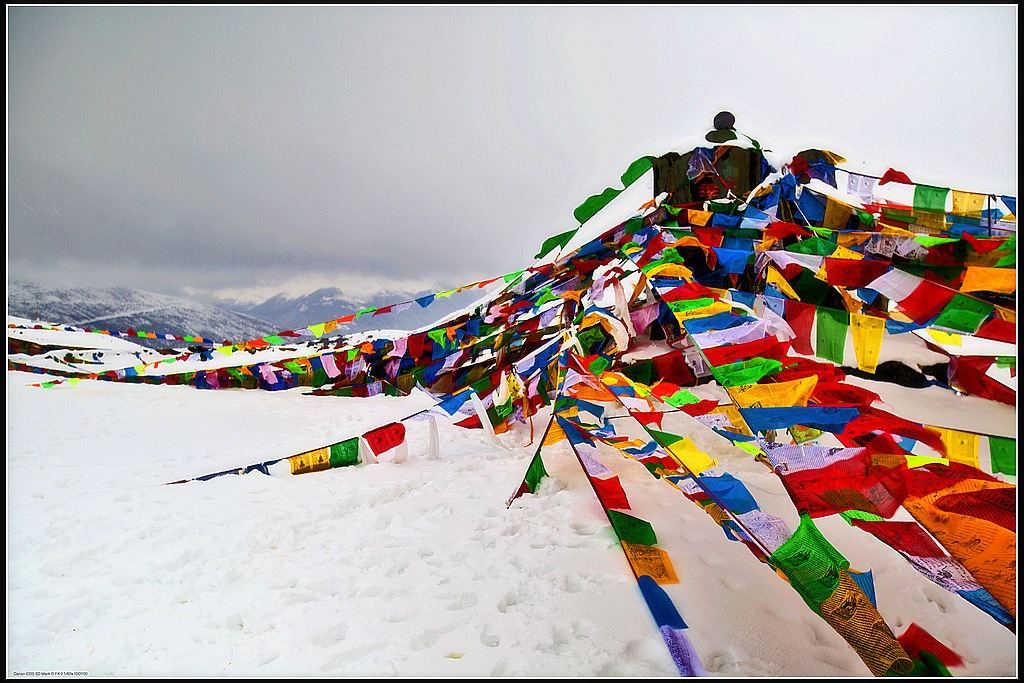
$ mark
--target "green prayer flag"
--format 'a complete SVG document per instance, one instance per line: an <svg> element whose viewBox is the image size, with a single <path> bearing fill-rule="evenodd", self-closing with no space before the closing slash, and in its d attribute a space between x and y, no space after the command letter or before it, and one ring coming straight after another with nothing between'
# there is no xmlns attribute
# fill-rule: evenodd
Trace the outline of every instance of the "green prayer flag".
<svg viewBox="0 0 1024 683"><path fill-rule="evenodd" d="M619 539L628 543L652 546L657 545L657 538L654 530L649 522L608 508L606 511L613 528Z"/></svg>
<svg viewBox="0 0 1024 683"><path fill-rule="evenodd" d="M535 255L534 259L540 259L556 248L564 248L578 231L579 227L573 229L553 236L544 241L540 251ZM520 271L517 275L524 271Z"/></svg>
<svg viewBox="0 0 1024 683"><path fill-rule="evenodd" d="M330 450L329 463L332 468L359 464L360 460L358 450L359 437L354 437L344 441L331 445Z"/></svg>
<svg viewBox="0 0 1024 683"><path fill-rule="evenodd" d="M1016 234L1014 233L999 246L994 251L1008 251L1015 252L1016 250L1015 244L1016 242Z"/></svg>
<svg viewBox="0 0 1024 683"><path fill-rule="evenodd" d="M778 568L787 578L790 584L811 608L820 615L820 606L834 594L840 583L840 572L849 568L850 564L842 554L832 546L816 527L807 513L801 513L799 525L791 537L772 553L769 559L770 564Z"/></svg>
<svg viewBox="0 0 1024 683"><path fill-rule="evenodd" d="M996 356L996 364L998 368L1016 368L1016 360L1015 356Z"/></svg>
<svg viewBox="0 0 1024 683"><path fill-rule="evenodd" d="M685 299L667 302L670 309L675 312L683 312L707 307L712 305L715 300L709 297L694 299Z"/></svg>
<svg viewBox="0 0 1024 683"><path fill-rule="evenodd" d="M993 436L989 436L989 445L991 460L992 473L1004 473L1012 476L1016 476L1016 443L1014 439Z"/></svg>
<svg viewBox="0 0 1024 683"><path fill-rule="evenodd" d="M547 302L554 300L559 300L559 297L553 294L551 290L552 288L550 286L543 288L541 295L534 304L534 306L539 306Z"/></svg>
<svg viewBox="0 0 1024 683"><path fill-rule="evenodd" d="M957 293L942 310L935 320L933 325L972 334L977 330L981 323L994 311L994 307L987 302Z"/></svg>
<svg viewBox="0 0 1024 683"><path fill-rule="evenodd" d="M531 493L536 493L538 487L542 478L548 476L538 449L526 473L524 480Z"/></svg>
<svg viewBox="0 0 1024 683"><path fill-rule="evenodd" d="M357 312L354 319L358 320L360 316L365 315L363 314L375 312L378 309L375 307L367 307Z"/></svg>
<svg viewBox="0 0 1024 683"><path fill-rule="evenodd" d="M642 229L643 225L643 219L641 216L637 216L628 220L625 225L624 231L626 235L632 235Z"/></svg>
<svg viewBox="0 0 1024 683"><path fill-rule="evenodd" d="M683 440L685 437L676 435L669 433L647 428L647 430L654 438L658 444L666 448L679 441Z"/></svg>
<svg viewBox="0 0 1024 683"><path fill-rule="evenodd" d="M816 318L816 356L830 361L839 365L843 365L850 318L848 312L818 306Z"/></svg>
<svg viewBox="0 0 1024 683"><path fill-rule="evenodd" d="M600 194L591 196L574 210L574 216L581 225L586 222L607 205L622 191L611 188L607 188Z"/></svg>
<svg viewBox="0 0 1024 683"><path fill-rule="evenodd" d="M699 403L700 399L691 392L685 389L681 389L681 390L663 399L667 403L678 408L684 405L689 405Z"/></svg>
<svg viewBox="0 0 1024 683"><path fill-rule="evenodd" d="M819 306L826 298L832 289L826 282L816 278L813 272L808 269L803 269L797 277L790 284L799 297L801 302Z"/></svg>
<svg viewBox="0 0 1024 683"><path fill-rule="evenodd" d="M747 360L735 362L711 368L711 372L717 381L724 387L740 386L757 383L760 379L780 371L783 363L773 359L756 357Z"/></svg>
<svg viewBox="0 0 1024 683"><path fill-rule="evenodd" d="M818 237L808 237L791 245L784 247L784 250L794 253L798 253L827 256L832 254L837 248L837 244L829 240Z"/></svg>
<svg viewBox="0 0 1024 683"><path fill-rule="evenodd" d="M626 377L633 381L646 385L650 385L655 375L655 371L653 362L649 360L644 361L624 368L621 371Z"/></svg>
<svg viewBox="0 0 1024 683"><path fill-rule="evenodd" d="M588 364L588 368L595 376L599 375L611 365L611 361L607 358L603 356L599 356Z"/></svg>
<svg viewBox="0 0 1024 683"><path fill-rule="evenodd" d="M633 161L620 178L624 189L631 185L653 167L653 158L649 156L645 156Z"/></svg>
<svg viewBox="0 0 1024 683"><path fill-rule="evenodd" d="M918 235L913 238L915 242L919 243L923 246L928 248L942 244L957 242L960 241L955 238L951 238L927 235Z"/></svg>
<svg viewBox="0 0 1024 683"><path fill-rule="evenodd" d="M882 522L886 521L883 517L870 513L857 510L849 510L840 513L840 515L849 525L853 526L853 521L851 520L858 519L874 522Z"/></svg>
<svg viewBox="0 0 1024 683"><path fill-rule="evenodd" d="M915 664L910 676L917 675L935 677L954 677L939 657L927 650L923 649L919 651L918 656L922 665L922 670L920 673L915 660L911 660Z"/></svg>
<svg viewBox="0 0 1024 683"><path fill-rule="evenodd" d="M263 342L264 341L271 345L277 345L285 343L285 339L277 335L272 335L263 338Z"/></svg>
<svg viewBox="0 0 1024 683"><path fill-rule="evenodd" d="M444 328L439 328L427 332L428 337L432 339L436 343L443 347L447 346L447 330Z"/></svg>
<svg viewBox="0 0 1024 683"><path fill-rule="evenodd" d="M913 204L914 212L923 211L935 213L945 213L945 209L946 199L950 192L950 188L943 188L924 185L916 185L914 195Z"/></svg>

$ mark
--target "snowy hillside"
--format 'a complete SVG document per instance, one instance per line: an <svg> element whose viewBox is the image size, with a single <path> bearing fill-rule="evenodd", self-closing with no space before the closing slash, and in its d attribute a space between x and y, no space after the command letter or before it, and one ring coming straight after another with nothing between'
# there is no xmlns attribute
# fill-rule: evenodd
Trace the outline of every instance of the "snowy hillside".
<svg viewBox="0 0 1024 683"><path fill-rule="evenodd" d="M217 340L248 340L278 331L274 324L260 318L185 299L121 287L98 288L94 287L49 287L22 281L8 282L8 315L76 327L117 331L135 330L180 336L191 335ZM155 340L139 340L142 345L153 345ZM165 341L155 345L162 348L168 346Z"/></svg>

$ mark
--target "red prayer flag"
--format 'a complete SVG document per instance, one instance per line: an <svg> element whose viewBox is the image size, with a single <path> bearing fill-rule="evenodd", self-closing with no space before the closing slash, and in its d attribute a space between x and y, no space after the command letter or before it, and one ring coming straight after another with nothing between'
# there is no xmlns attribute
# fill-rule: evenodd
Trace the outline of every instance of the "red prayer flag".
<svg viewBox="0 0 1024 683"><path fill-rule="evenodd" d="M405 435L405 427L403 423L397 422L377 428L366 433L363 436L374 455L378 455L399 445L404 441Z"/></svg>
<svg viewBox="0 0 1024 683"><path fill-rule="evenodd" d="M959 666L964 663L962 658L956 653L944 645L933 636L915 623L911 623L904 634L896 638L910 657L920 659L920 651L927 651L936 657L946 666Z"/></svg>
<svg viewBox="0 0 1024 683"><path fill-rule="evenodd" d="M1012 406L1016 406L1016 392L985 373L995 360L993 357L968 356L953 356L950 360L949 371L951 381L958 385L963 392L967 394L1001 402Z"/></svg>
<svg viewBox="0 0 1024 683"><path fill-rule="evenodd" d="M820 469L811 469L785 473L780 469L776 470L797 509L813 518L835 514L850 510L858 510L888 518L893 516L900 507L907 494L905 475L907 469L905 460L901 458L884 458L880 461L865 452L858 456L844 459Z"/></svg>
<svg viewBox="0 0 1024 683"><path fill-rule="evenodd" d="M885 261L870 259L857 260L825 257L825 266L828 285L855 288L865 288L874 280L888 272L891 264Z"/></svg>
<svg viewBox="0 0 1024 683"><path fill-rule="evenodd" d="M715 367L726 364L756 357L767 358L777 360L785 364L790 347L790 341L780 341L774 337L766 337L759 340L738 344L726 345L704 349L703 352L708 362Z"/></svg>
<svg viewBox="0 0 1024 683"><path fill-rule="evenodd" d="M924 529L916 521L889 521L885 522L869 521L855 518L851 520L854 526L863 529L902 554L914 557L931 558L941 558L946 557L946 553Z"/></svg>
<svg viewBox="0 0 1024 683"><path fill-rule="evenodd" d="M590 478L599 499L602 505L605 509L631 509L625 493L617 476L605 479Z"/></svg>
<svg viewBox="0 0 1024 683"><path fill-rule="evenodd" d="M905 173L889 168L883 175L881 179L879 180L878 185L883 185L892 182L896 182L906 184L915 184L911 180Z"/></svg>
<svg viewBox="0 0 1024 683"><path fill-rule="evenodd" d="M785 299L784 318L797 336L791 341L793 350L800 354L815 355L812 343L812 332L816 314L816 306L793 300Z"/></svg>
<svg viewBox="0 0 1024 683"><path fill-rule="evenodd" d="M770 224L765 231L766 237L782 239L794 236L809 236L812 234L803 227L799 225L782 221L778 221Z"/></svg>
<svg viewBox="0 0 1024 683"><path fill-rule="evenodd" d="M922 323L932 319L939 314L942 310L952 299L956 291L924 279L909 295L897 303L897 308L915 322Z"/></svg>
<svg viewBox="0 0 1024 683"><path fill-rule="evenodd" d="M724 239L724 228L719 228L692 226L691 229L697 239L703 244L710 247L721 247Z"/></svg>
<svg viewBox="0 0 1024 683"><path fill-rule="evenodd" d="M983 338L1015 344L1017 343L1016 325L999 318L992 318L981 326L975 335Z"/></svg>

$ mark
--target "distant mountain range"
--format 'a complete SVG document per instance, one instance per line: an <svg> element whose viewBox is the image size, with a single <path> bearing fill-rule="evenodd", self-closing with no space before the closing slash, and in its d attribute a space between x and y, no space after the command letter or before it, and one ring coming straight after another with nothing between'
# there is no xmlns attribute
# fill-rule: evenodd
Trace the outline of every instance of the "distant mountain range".
<svg viewBox="0 0 1024 683"><path fill-rule="evenodd" d="M223 300L214 302L217 306L239 313L271 321L281 330L298 329L314 324L336 319L369 307L381 307L414 299L432 293L427 291L412 294L404 293L384 293L369 299L355 299L347 296L342 290L333 287L320 289L297 298L279 294L259 304L247 304ZM345 333L358 332L376 329L391 329L414 330L428 325L471 303L482 294L469 292L434 301L427 309L415 304L402 312L376 316L366 314L355 321L340 328Z"/></svg>
<svg viewBox="0 0 1024 683"><path fill-rule="evenodd" d="M324 288L300 297L290 297L280 294L260 303L248 304L223 300L198 301L121 287L49 287L25 281L10 281L8 285L8 314L29 319L64 325L121 331L131 329L179 336L192 335L220 341L244 341L335 319L374 306L379 307L424 296L427 292L411 295L383 295L367 301L350 299L338 288ZM377 316L367 315L338 329L341 334L377 329L413 330L426 326L472 303L483 293L474 290L438 300L426 308L414 304L402 313ZM171 345L165 340L137 340L147 346L165 347Z"/></svg>

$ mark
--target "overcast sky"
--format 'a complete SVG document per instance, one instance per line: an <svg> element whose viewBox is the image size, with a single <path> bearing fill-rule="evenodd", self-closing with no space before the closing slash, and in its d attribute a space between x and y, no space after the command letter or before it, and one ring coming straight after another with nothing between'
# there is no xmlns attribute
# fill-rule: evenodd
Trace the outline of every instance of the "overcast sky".
<svg viewBox="0 0 1024 683"><path fill-rule="evenodd" d="M1017 194L1017 5L914 6L218 7L23 7L7 5L8 277L80 285L125 285L169 294L180 291L298 293L327 285L347 289L452 287L527 267L544 238L574 227L573 208L611 185L636 157L692 149L724 108L736 114L737 128L779 153L819 147L841 153L853 170L879 175L892 166L918 182L996 194Z"/></svg>

